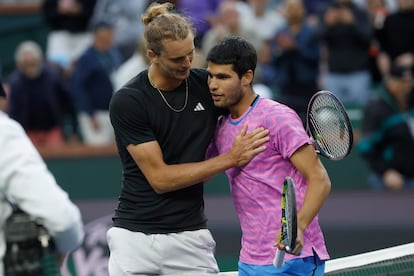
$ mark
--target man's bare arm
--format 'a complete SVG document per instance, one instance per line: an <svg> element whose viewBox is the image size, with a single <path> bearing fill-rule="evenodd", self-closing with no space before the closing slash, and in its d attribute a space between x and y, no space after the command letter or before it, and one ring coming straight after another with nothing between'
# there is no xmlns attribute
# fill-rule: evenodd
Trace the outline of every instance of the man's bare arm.
<svg viewBox="0 0 414 276"><path fill-rule="evenodd" d="M314 145L306 145L302 147L291 156L291 161L294 165L304 176L308 181L308 185L303 204L298 214L298 226L303 232L306 228L317 214L328 196L330 192L331 184L329 177L324 167L314 149Z"/></svg>
<svg viewBox="0 0 414 276"><path fill-rule="evenodd" d="M213 158L204 161L191 163L169 165L164 162L162 151L157 141L153 141L137 145L129 145L127 149L153 188L158 193L164 193L184 188L200 182L226 170L232 167L245 165L255 156L259 153L264 151L266 148L263 144L269 140L268 131L262 128L257 129L247 134L245 126L237 136L230 151Z"/></svg>

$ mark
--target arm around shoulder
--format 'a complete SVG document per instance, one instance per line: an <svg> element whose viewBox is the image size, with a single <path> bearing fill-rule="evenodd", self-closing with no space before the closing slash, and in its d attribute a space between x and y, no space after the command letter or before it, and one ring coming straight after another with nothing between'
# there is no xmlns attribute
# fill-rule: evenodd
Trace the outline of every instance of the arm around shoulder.
<svg viewBox="0 0 414 276"><path fill-rule="evenodd" d="M164 193L181 189L202 182L207 179L232 167L245 165L255 156L266 149L263 144L269 140L268 131L262 128L257 129L247 134L247 127L246 125L235 139L232 149L228 152L204 161L180 164L169 165L164 162L163 155L158 142L154 141L144 143L136 145L128 145L127 149L139 167L154 190L158 193Z"/></svg>

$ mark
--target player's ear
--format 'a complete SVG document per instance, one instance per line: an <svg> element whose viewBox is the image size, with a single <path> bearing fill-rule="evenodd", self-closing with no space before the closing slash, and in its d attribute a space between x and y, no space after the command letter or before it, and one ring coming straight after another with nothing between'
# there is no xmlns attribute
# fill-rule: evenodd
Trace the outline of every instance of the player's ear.
<svg viewBox="0 0 414 276"><path fill-rule="evenodd" d="M158 56L153 50L149 49L147 51L147 55L151 62L152 63L157 63L158 61Z"/></svg>
<svg viewBox="0 0 414 276"><path fill-rule="evenodd" d="M253 71L249 69L250 70L246 71L242 77L241 82L242 80L242 85L245 86L250 86L252 84L254 76L254 72Z"/></svg>

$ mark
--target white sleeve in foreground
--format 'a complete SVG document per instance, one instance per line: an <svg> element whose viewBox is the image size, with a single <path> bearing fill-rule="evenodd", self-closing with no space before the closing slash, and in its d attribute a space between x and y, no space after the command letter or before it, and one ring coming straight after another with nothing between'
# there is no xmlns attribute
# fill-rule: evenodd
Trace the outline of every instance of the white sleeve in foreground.
<svg viewBox="0 0 414 276"><path fill-rule="evenodd" d="M18 206L24 211L40 221L53 237L56 245L59 252L65 253L73 251L81 245L84 235L83 223L79 209L69 198L66 192L60 188L56 182L54 177L47 168L45 163L19 124L5 117L0 114L0 146L3 150L0 156L0 192L13 199Z"/></svg>

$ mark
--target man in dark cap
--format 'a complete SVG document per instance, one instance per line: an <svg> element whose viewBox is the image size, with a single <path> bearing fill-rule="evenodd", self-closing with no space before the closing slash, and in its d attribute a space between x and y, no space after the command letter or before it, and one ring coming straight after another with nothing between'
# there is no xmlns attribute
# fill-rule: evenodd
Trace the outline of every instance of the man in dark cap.
<svg viewBox="0 0 414 276"><path fill-rule="evenodd" d="M413 86L413 78L411 70L407 67L403 67L394 65L385 79L385 84L383 89L369 101L365 108L361 131L362 136L358 146L359 152L369 165L371 172L369 179L370 186L377 189L382 189L399 190L408 187L414 188L414 107L410 99Z"/></svg>

